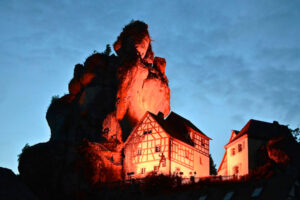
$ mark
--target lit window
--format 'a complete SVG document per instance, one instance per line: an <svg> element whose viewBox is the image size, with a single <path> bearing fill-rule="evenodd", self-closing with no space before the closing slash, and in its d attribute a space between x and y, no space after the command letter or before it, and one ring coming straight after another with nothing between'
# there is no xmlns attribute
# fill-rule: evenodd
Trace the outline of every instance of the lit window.
<svg viewBox="0 0 300 200"><path fill-rule="evenodd" d="M256 197L260 196L260 195L262 191L263 187L257 187L259 188L255 188L251 196L252 197Z"/></svg>
<svg viewBox="0 0 300 200"><path fill-rule="evenodd" d="M146 170L146 168L141 168L141 174L145 174Z"/></svg>
<svg viewBox="0 0 300 200"><path fill-rule="evenodd" d="M232 197L234 193L235 192L229 192L225 194L224 199L224 200L228 200L232 199Z"/></svg>
<svg viewBox="0 0 300 200"><path fill-rule="evenodd" d="M161 149L160 146L156 146L155 148L155 152L160 152Z"/></svg>
<svg viewBox="0 0 300 200"><path fill-rule="evenodd" d="M189 158L189 151L187 150L185 150L185 157L188 158Z"/></svg>
<svg viewBox="0 0 300 200"><path fill-rule="evenodd" d="M231 150L231 154L232 156L235 155L235 148L232 148Z"/></svg>
<svg viewBox="0 0 300 200"><path fill-rule="evenodd" d="M241 152L242 150L242 144L238 144L238 152Z"/></svg>
<svg viewBox="0 0 300 200"><path fill-rule="evenodd" d="M177 144L173 144L174 153L175 151L177 154L178 149L178 145Z"/></svg>
<svg viewBox="0 0 300 200"><path fill-rule="evenodd" d="M233 167L233 171L234 175L238 175L239 171L239 167L238 166L234 166L236 167Z"/></svg>
<svg viewBox="0 0 300 200"><path fill-rule="evenodd" d="M137 155L141 155L142 154L142 150L140 149L137 150Z"/></svg>
<svg viewBox="0 0 300 200"><path fill-rule="evenodd" d="M201 139L201 144L204 148L205 144L205 140L203 139Z"/></svg>

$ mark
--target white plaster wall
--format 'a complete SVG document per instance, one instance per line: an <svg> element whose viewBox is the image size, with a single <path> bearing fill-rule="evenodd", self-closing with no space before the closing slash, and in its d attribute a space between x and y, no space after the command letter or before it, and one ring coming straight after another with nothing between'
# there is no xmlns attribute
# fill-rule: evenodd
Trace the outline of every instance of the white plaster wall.
<svg viewBox="0 0 300 200"><path fill-rule="evenodd" d="M242 137L238 139L231 144L227 146L227 165L228 175L234 175L233 167L235 166L239 166L239 176L245 175L249 173L249 167L248 158L249 160L248 153L248 138L246 137ZM241 152L238 152L238 144L242 144L243 146L243 148ZM234 148L235 148L235 155L232 155L231 153L231 149Z"/></svg>

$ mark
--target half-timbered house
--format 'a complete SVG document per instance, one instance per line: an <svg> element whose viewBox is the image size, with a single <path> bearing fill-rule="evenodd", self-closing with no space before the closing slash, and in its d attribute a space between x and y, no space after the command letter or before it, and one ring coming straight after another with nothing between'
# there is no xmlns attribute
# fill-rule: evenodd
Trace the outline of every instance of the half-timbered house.
<svg viewBox="0 0 300 200"><path fill-rule="evenodd" d="M162 113L155 115L147 111L144 116L128 137L124 145L124 152L125 156L124 161L124 170L127 177L132 176L135 178L142 178L152 172L160 174L171 175L178 175L184 178L191 177L198 177L209 176L209 142L210 138L208 137L188 120L173 112L170 113L166 119Z"/></svg>

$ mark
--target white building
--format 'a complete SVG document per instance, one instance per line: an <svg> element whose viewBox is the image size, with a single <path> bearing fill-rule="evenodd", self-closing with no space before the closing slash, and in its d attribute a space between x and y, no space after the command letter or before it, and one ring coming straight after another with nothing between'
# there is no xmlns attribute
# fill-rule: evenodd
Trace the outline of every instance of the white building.
<svg viewBox="0 0 300 200"><path fill-rule="evenodd" d="M227 176L233 175L237 175L242 176L248 174L257 167L264 163L262 158L261 160L262 151L259 149L264 145L266 145L269 140L282 136L290 135L290 132L287 126L280 125L275 121L272 123L265 122L251 119L240 131L232 131L231 136L228 143L224 146L225 150L225 153L218 169L218 175Z"/></svg>
<svg viewBox="0 0 300 200"><path fill-rule="evenodd" d="M132 176L135 178L142 178L152 172L155 172L159 174L171 175L176 174L181 176L184 178L209 176L209 142L210 138L208 137L189 121L175 113L171 112L165 120L162 113L155 115L149 112L147 112L128 137L124 145L124 153L125 155L123 167L126 175Z"/></svg>

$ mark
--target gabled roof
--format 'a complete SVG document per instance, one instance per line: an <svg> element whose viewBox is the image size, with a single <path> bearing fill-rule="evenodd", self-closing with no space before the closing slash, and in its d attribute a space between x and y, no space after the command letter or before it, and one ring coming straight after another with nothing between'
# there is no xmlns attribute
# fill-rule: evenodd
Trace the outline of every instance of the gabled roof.
<svg viewBox="0 0 300 200"><path fill-rule="evenodd" d="M218 172L222 169L224 164L227 160L227 152L226 150L223 156L222 160L217 171Z"/></svg>
<svg viewBox="0 0 300 200"><path fill-rule="evenodd" d="M149 112L150 114L159 124L169 135L190 145L194 145L189 135L190 130L188 129L191 129L200 134L205 138L210 140L210 138L208 137L200 130L188 120L179 115L174 112L171 112L165 120L164 118Z"/></svg>
<svg viewBox="0 0 300 200"><path fill-rule="evenodd" d="M230 137L229 142L229 143L233 140L234 140L236 136L237 138L237 136L239 132L240 131L234 130L233 129Z"/></svg>
<svg viewBox="0 0 300 200"><path fill-rule="evenodd" d="M283 136L290 136L291 134L287 126L281 125L277 122L275 121L272 123L251 119L250 119L237 135L237 136L230 141L228 142L230 143L234 141L247 133L248 137L254 138L267 140L278 137Z"/></svg>

